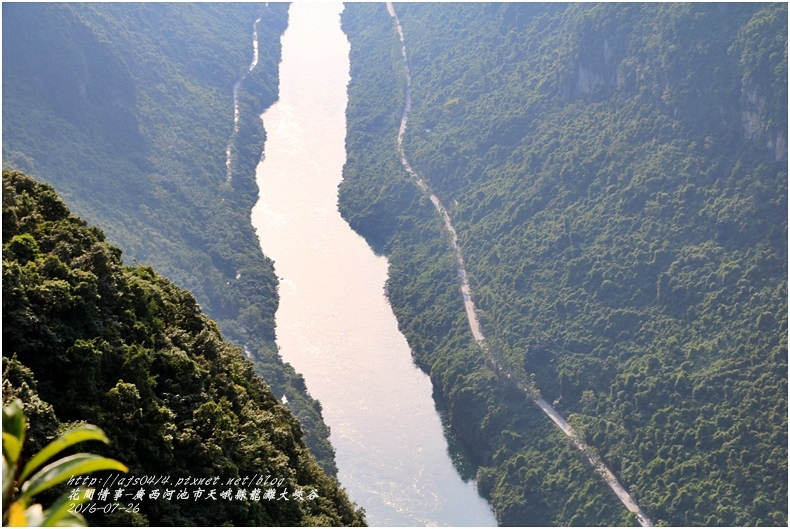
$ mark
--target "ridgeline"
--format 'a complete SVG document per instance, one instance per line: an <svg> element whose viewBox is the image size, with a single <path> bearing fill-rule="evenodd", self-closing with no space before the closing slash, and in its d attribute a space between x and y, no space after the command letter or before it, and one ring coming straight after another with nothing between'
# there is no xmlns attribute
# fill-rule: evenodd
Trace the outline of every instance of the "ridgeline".
<svg viewBox="0 0 790 529"><path fill-rule="evenodd" d="M97 450L125 462L132 476L170 477L159 488L160 498L150 496L153 487L129 486L126 493L146 492L142 500L122 499L123 508L107 511L101 501L96 512L82 512L94 525L223 526L364 525L364 512L353 505L334 478L326 475L305 445L300 424L258 375L239 347L225 343L215 323L203 314L194 297L147 266L123 266L119 249L106 243L102 231L70 213L53 189L19 172L3 171L3 401L22 398L30 426L24 457L30 457L71 423L87 421L102 428L112 443ZM215 486L177 486L179 479L209 480ZM186 489L189 499L164 497L166 488L179 493ZM268 500L262 491L274 489L277 497ZM229 490L232 495L228 500L221 495ZM70 491L66 483L57 492ZM199 487L205 496L193 496ZM207 498L213 487L215 499Z"/></svg>

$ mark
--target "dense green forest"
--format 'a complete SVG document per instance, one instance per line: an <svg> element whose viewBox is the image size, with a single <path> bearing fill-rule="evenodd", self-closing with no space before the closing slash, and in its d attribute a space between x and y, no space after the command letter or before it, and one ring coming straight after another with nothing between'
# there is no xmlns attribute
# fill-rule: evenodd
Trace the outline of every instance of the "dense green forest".
<svg viewBox="0 0 790 529"><path fill-rule="evenodd" d="M253 487L233 487L233 499L183 501L147 498L137 502L140 511L86 514L89 521L101 525L227 525L363 525L364 513L354 507L335 479L326 475L305 445L300 424L258 376L240 348L224 342L215 323L202 313L195 297L146 266L123 266L120 249L107 243L102 231L71 214L52 188L18 172L3 171L3 401L22 398L31 428L26 449L28 458L67 426L88 420L103 429L112 442L103 452L126 463L132 476L170 476L174 490L178 478L249 478L271 475L278 482L276 499L240 499L236 493ZM313 498L292 496L298 490L318 495ZM278 498L285 489L290 499ZM218 486L217 494L231 488Z"/></svg>
<svg viewBox="0 0 790 529"><path fill-rule="evenodd" d="M203 309L218 324L226 338L244 348L277 396L285 396L305 429L307 442L326 471L337 473L319 403L309 397L302 377L279 359L275 343L274 316L277 306L277 282L271 261L262 255L249 216L258 194L254 171L264 144L260 113L277 99L281 35L287 24L287 5L241 3L14 3L3 5L3 166L19 169L53 185L79 216L103 227L110 241L124 249L126 259L153 266L180 286L192 291ZM239 129L234 138L232 180L227 179L225 150L233 131L233 87L251 64L253 25L257 18L259 62L239 88Z"/></svg>
<svg viewBox="0 0 790 529"><path fill-rule="evenodd" d="M528 377L585 437L656 524L785 526L788 522L787 389L787 7L783 4L406 4L395 4L403 28L412 82L412 107L404 144L407 157L448 209L456 228L490 353L517 378ZM396 138L405 101L405 73L395 24L383 4L349 4L342 19L352 47L346 166L340 193L340 210L353 227L390 258L389 297L418 362L430 375L446 405L453 428L476 458L478 484L504 525L621 525L635 522L583 458L522 392L495 376L468 329L448 236L432 205L402 169Z"/></svg>

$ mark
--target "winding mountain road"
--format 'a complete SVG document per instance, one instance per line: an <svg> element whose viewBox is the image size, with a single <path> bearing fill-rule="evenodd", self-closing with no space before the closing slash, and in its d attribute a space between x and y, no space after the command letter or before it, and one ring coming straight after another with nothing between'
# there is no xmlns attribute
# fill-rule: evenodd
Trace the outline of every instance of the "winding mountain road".
<svg viewBox="0 0 790 529"><path fill-rule="evenodd" d="M457 269L461 284L460 288L471 332L488 359L495 367L500 375L512 379L509 373L503 373L502 369L491 356L480 327L474 302L456 232L449 214L424 178L419 175L411 166L405 154L403 140L411 108L411 75L409 70L403 29L391 2L387 2L386 6L390 15L394 20L401 44L401 49L406 82L405 103L397 139L397 146L403 167L422 191L427 195L442 218L446 229L451 237L451 245L458 264ZM654 527L652 523L627 491L619 482L613 472L602 462L600 458L581 438L568 422L532 388L522 385L518 385L535 403L561 430L586 457L598 474L602 476L611 489L629 511L636 513L638 522L644 527Z"/></svg>
<svg viewBox="0 0 790 529"><path fill-rule="evenodd" d="M257 27L261 19L260 17L255 20L253 27L253 37L252 41L253 47L253 58L246 72L236 82L233 87L233 98L234 116L233 129L226 148L226 179L229 184L232 180L232 150L239 128L239 116L238 91L242 83L257 65L259 57L258 48L258 36Z"/></svg>

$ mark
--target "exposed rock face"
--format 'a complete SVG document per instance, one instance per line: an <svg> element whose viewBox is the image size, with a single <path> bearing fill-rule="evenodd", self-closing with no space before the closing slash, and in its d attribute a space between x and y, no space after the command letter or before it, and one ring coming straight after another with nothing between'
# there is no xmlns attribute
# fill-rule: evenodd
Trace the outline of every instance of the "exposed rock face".
<svg viewBox="0 0 790 529"><path fill-rule="evenodd" d="M560 82L560 89L563 97L568 98L588 96L595 93L600 89L614 88L616 84L619 61L615 59L615 51L609 40L598 33L588 33L582 39L573 61L561 75Z"/></svg>
<svg viewBox="0 0 790 529"><path fill-rule="evenodd" d="M778 130L776 133L776 138L773 146L775 154L775 161L787 160L788 151L786 130ZM769 142L769 148L771 145Z"/></svg>
<svg viewBox="0 0 790 529"><path fill-rule="evenodd" d="M639 14L646 8L637 6L630 10L617 10L617 16L603 17L595 12L578 25L561 53L564 57L558 76L558 91L564 99L598 100L609 97L636 97L648 104L654 104L668 115L706 136L716 137L735 129L730 124L740 122L740 136L743 141L753 143L765 151L766 158L775 161L787 161L787 121L779 110L786 97L786 86L776 82L786 68L786 54L781 39L757 49L748 37L752 33L769 35L782 20L776 13L762 12L705 10L695 6L688 9L696 13L694 20L683 27L660 8L651 8L651 16L665 25L665 30L657 32ZM720 29L718 38L702 37Z"/></svg>
<svg viewBox="0 0 790 529"><path fill-rule="evenodd" d="M766 148L775 161L787 160L787 137L785 128L772 127L765 122L767 102L768 98L762 94L763 91L757 85L743 86L742 92L744 97L743 107L741 112L744 136L746 140L753 141Z"/></svg>

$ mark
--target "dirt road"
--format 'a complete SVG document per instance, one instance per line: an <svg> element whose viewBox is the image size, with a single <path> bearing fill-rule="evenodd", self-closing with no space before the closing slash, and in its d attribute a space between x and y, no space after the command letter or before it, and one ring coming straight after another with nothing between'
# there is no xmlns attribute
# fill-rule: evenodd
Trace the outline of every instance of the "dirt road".
<svg viewBox="0 0 790 529"><path fill-rule="evenodd" d="M411 76L408 66L406 46L402 27L391 2L386 3L388 11L395 22L402 46L403 65L406 79L406 98L398 135L398 149L403 167L423 192L428 195L435 208L443 220L446 229L451 237L451 245L457 261L457 269L461 284L460 288L470 329L475 339L483 351L499 371L499 375L511 379L510 374L504 373L490 355L484 336L480 327L474 302L456 232L449 214L428 184L411 166L404 152L403 141L411 108ZM568 422L532 388L518 386L530 396L535 403L572 441L578 450L584 453L591 464L607 483L615 494L629 511L636 513L638 522L644 527L653 527L652 523L611 471L581 438Z"/></svg>

